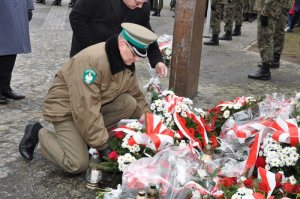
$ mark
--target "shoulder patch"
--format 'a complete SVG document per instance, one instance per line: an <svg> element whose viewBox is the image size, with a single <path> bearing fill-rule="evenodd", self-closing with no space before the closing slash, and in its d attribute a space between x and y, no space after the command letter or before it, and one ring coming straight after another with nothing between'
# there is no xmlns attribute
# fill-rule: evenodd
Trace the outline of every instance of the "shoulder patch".
<svg viewBox="0 0 300 199"><path fill-rule="evenodd" d="M85 71L84 69L83 76L83 82L86 84L91 84L95 81L96 77L96 72L92 69L86 69Z"/></svg>

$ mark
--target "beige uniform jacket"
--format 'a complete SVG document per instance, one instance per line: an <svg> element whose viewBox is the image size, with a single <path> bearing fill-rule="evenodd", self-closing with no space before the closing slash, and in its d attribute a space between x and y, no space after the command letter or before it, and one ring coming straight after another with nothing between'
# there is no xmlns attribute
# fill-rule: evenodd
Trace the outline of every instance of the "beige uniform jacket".
<svg viewBox="0 0 300 199"><path fill-rule="evenodd" d="M289 2L289 0L256 0L255 3L255 9L259 15L274 17L276 19L278 19L281 14L284 7L286 7Z"/></svg>
<svg viewBox="0 0 300 199"><path fill-rule="evenodd" d="M105 50L105 42L96 44L85 49L72 58L57 72L53 83L49 90L45 100L45 105L43 114L45 119L51 122L55 122L73 119L84 140L90 147L99 148L107 143L108 137L108 133L105 127L102 115L100 111L102 105L113 101L119 94L127 93L134 97L137 101L138 107L133 116L139 117L145 112L150 112L150 110L139 87L135 72L134 74L130 69L126 69L113 75L112 76L107 56ZM93 69L96 73L96 80L91 84L87 84L83 82L83 72L88 69Z"/></svg>

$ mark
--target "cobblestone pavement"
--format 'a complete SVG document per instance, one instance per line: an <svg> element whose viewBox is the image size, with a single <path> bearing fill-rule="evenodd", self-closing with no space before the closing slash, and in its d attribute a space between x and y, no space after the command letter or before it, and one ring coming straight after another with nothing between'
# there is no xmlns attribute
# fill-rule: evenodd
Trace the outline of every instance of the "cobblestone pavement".
<svg viewBox="0 0 300 199"><path fill-rule="evenodd" d="M95 198L95 192L85 189L85 174L75 176L67 174L43 158L39 150L35 153L34 160L26 163L18 154L18 145L23 133L26 123L30 120L38 120L47 127L53 127L42 119L42 105L44 97L53 79L55 73L61 65L68 60L72 33L68 19L70 10L67 6L67 0L63 0L61 7L51 6L48 0L46 5L36 4L33 18L30 23L32 47L32 54L18 55L15 68L13 73L12 86L15 91L26 94L26 99L19 101L12 101L7 105L0 105L0 198ZM256 22L243 24L242 36L235 38L231 42L221 41L219 48L203 46L198 94L194 99L195 107L208 108L221 100L228 100L237 96L248 95L262 95L266 93L279 92L291 95L300 88L300 84L298 65L282 61L280 69L272 70L272 81L255 81L247 78L248 72L257 69L256 65L259 60L259 54L247 51L247 47L256 40ZM171 11L164 9L160 18L151 17L152 28L159 34L172 34L172 29L174 22ZM136 65L141 87L145 85L151 76L145 60ZM168 85L168 78L161 80L165 89Z"/></svg>

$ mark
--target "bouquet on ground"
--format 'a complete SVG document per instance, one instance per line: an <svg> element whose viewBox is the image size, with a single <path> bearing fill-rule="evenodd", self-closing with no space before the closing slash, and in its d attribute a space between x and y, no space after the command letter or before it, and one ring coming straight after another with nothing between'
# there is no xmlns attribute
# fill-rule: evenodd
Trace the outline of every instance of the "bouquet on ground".
<svg viewBox="0 0 300 199"><path fill-rule="evenodd" d="M150 157L156 154L160 150L167 145L174 145L174 132L166 127L159 117L147 112L145 120L145 126L141 123L137 121L136 122L132 122L114 129L115 133L108 141L108 145L113 151L106 156L102 157L102 162L98 164L98 168L105 171L119 171L123 172L129 165L131 163L143 157Z"/></svg>
<svg viewBox="0 0 300 199"><path fill-rule="evenodd" d="M207 135L204 125L204 118L194 113L192 105L193 105L193 101L188 98L177 96L173 91L169 90L165 90L160 93L153 93L152 99L152 103L150 104L150 108L153 114L157 115L161 117L164 124L175 131L175 135L176 141L180 142L181 140L185 140L189 142L193 146L197 148L201 149L206 146L210 139ZM217 144L214 138L213 142Z"/></svg>

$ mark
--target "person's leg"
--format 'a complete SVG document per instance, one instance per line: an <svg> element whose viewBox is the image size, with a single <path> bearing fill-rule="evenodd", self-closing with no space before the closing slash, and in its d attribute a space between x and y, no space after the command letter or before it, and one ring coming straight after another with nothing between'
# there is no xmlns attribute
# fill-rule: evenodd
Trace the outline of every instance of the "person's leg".
<svg viewBox="0 0 300 199"><path fill-rule="evenodd" d="M234 19L235 23L235 27L233 31L232 36L240 36L241 34L241 29L243 21L243 14L242 10L243 4L243 0L237 0L235 8L235 17Z"/></svg>
<svg viewBox="0 0 300 199"><path fill-rule="evenodd" d="M211 16L210 25L212 32L212 36L209 41L205 42L204 41L204 45L210 45L217 46L219 45L219 41L220 25L221 16L223 11L224 5L217 4L214 9L214 10L211 11Z"/></svg>
<svg viewBox="0 0 300 199"><path fill-rule="evenodd" d="M1 93L3 91L11 90L10 84L11 82L12 72L15 64L16 56L18 55L8 55L4 56L0 56L0 89Z"/></svg>
<svg viewBox="0 0 300 199"><path fill-rule="evenodd" d="M40 129L39 134L39 140L42 152L45 157L56 165L60 166L61 168L70 173L79 173L84 171L88 168L89 162L88 147L79 132L74 122L75 121L65 121L53 123L55 129L55 133L50 131L45 128Z"/></svg>
<svg viewBox="0 0 300 199"><path fill-rule="evenodd" d="M1 95L2 95L7 98L17 100L24 99L25 97L24 95L20 95L14 92L11 87L10 85L11 83L12 73L17 55L7 55L5 56L0 56L0 89Z"/></svg>
<svg viewBox="0 0 300 199"><path fill-rule="evenodd" d="M137 103L136 101L131 95L127 94L121 94L120 96L116 98L113 102L103 105L100 111L102 113L104 121L106 128L111 128L116 126L118 122L122 119L129 119L133 114L137 108Z"/></svg>
<svg viewBox="0 0 300 199"><path fill-rule="evenodd" d="M299 16L300 12L295 12L292 18L291 27L290 25L290 30L293 30L294 27L298 21Z"/></svg>
<svg viewBox="0 0 300 199"><path fill-rule="evenodd" d="M280 64L280 57L282 53L284 45L285 35L285 25L287 17L287 13L283 13L283 11L278 20L275 21L275 26L273 39L274 41L274 50L273 59L272 63L271 68L279 68Z"/></svg>
<svg viewBox="0 0 300 199"><path fill-rule="evenodd" d="M218 38L221 40L232 40L232 31L233 23L235 12L234 12L236 4L236 0L232 0L230 3L224 6L224 20L225 24L224 28L225 34Z"/></svg>
<svg viewBox="0 0 300 199"><path fill-rule="evenodd" d="M257 36L258 50L259 50L262 61L262 65L260 69L258 71L248 74L248 78L255 79L265 80L269 80L271 77L270 68L273 58L273 43L274 25L275 21L272 17L268 17L268 25L266 26L262 26L261 23L261 15L258 16L257 31Z"/></svg>

